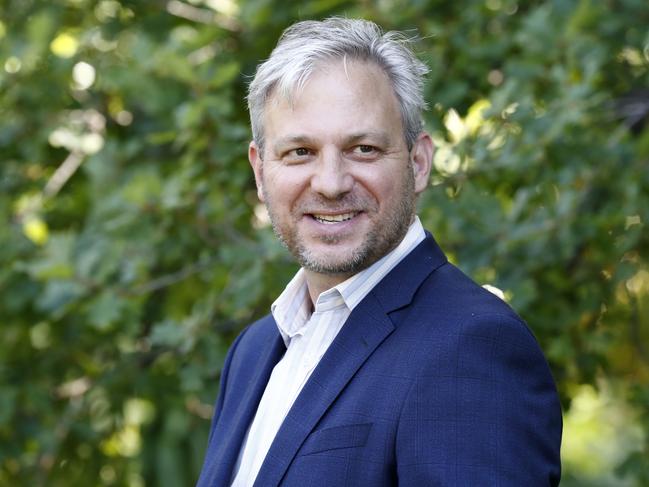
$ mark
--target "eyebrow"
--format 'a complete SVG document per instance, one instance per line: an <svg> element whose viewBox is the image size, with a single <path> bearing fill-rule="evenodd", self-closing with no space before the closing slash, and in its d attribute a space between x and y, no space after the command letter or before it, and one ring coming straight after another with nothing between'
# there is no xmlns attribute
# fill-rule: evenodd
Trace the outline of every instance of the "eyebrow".
<svg viewBox="0 0 649 487"><path fill-rule="evenodd" d="M348 145L360 142L366 140L367 140L380 144L378 145L386 146L390 144L390 137L384 132L360 132L362 133L353 134L349 136L345 139L346 144Z"/></svg>
<svg viewBox="0 0 649 487"><path fill-rule="evenodd" d="M315 140L305 135L295 135L291 136L282 137L276 140L273 146L274 149L297 144L311 145Z"/></svg>

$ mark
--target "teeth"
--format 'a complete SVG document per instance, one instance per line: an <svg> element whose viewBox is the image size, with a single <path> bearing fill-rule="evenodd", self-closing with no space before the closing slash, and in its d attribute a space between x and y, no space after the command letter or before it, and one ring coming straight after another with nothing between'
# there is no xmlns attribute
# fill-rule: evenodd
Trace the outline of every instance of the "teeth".
<svg viewBox="0 0 649 487"><path fill-rule="evenodd" d="M344 213L346 214L332 215L323 215L313 214L313 216L318 222L328 224L333 224L349 220L353 218L358 213Z"/></svg>

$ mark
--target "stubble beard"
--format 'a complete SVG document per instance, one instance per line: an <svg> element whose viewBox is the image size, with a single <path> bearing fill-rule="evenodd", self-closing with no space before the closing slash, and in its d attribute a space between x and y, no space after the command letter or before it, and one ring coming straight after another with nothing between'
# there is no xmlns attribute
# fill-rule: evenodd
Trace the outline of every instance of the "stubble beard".
<svg viewBox="0 0 649 487"><path fill-rule="evenodd" d="M266 205L274 233L303 268L316 273L328 275L342 275L351 276L368 267L395 248L401 241L407 232L415 213L416 199L414 188L414 175L408 170L407 177L403 179L400 192L403 196L390 213L384 216L378 221L374 221L363 241L358 247L352 250L351 254L341 259L317 255L307 246L296 230L296 226L280 225L279 219L273 209L272 199L265 193ZM334 245L341 239L337 237L329 237L325 236L320 238L323 243Z"/></svg>

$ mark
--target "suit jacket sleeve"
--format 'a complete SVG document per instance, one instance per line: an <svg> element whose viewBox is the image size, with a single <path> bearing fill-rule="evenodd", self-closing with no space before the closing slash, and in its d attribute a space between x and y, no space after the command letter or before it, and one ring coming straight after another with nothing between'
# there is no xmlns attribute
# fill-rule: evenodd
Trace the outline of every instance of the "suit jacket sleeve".
<svg viewBox="0 0 649 487"><path fill-rule="evenodd" d="M238 345L245 334L248 330L248 327L242 332L240 333L230 347L228 352L221 372L219 390L215 407L211 423L208 444L212 443L215 428L219 421L225 399L227 388L227 383L232 359L235 354Z"/></svg>
<svg viewBox="0 0 649 487"><path fill-rule="evenodd" d="M397 465L399 485L456 485L539 486L558 485L560 474L558 455L561 433L561 413L551 373L535 339L525 324L510 314L490 314L473 318L460 326L455 349L447 358L456 361L447 367L432 369L430 360L425 364L413 382L400 417L397 438Z"/></svg>

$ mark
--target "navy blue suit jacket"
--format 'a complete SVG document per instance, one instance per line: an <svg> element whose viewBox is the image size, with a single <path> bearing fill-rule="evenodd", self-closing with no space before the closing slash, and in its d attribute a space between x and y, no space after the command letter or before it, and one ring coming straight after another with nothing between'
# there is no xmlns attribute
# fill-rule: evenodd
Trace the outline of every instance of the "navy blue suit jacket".
<svg viewBox="0 0 649 487"><path fill-rule="evenodd" d="M480 287L449 263L430 235L397 266L356 307L311 376L281 426L258 475L255 486L335 487L394 486L557 486L560 474L561 413L553 378L535 339L522 320L502 301ZM272 317L266 316L243 331L233 344L226 359L199 487L228 486L241 445L270 375L286 349Z"/></svg>

